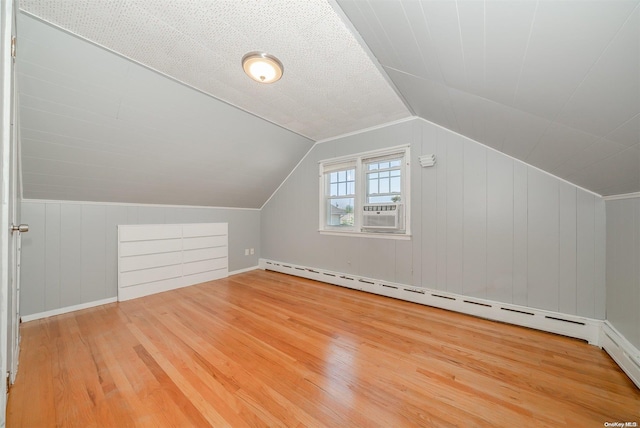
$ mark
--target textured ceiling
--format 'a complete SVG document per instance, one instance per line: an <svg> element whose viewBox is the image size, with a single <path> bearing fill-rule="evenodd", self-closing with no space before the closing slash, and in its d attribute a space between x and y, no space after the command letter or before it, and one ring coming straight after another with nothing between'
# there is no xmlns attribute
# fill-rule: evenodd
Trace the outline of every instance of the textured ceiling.
<svg viewBox="0 0 640 428"><path fill-rule="evenodd" d="M602 195L640 192L640 1L415 1L337 0L340 6L416 114L574 183Z"/></svg>
<svg viewBox="0 0 640 428"><path fill-rule="evenodd" d="M204 92L304 136L318 140L346 133L409 116L409 112L341 19L325 0L271 0L267 1L247 0L205 1L197 0L20 0L22 10ZM278 57L284 65L285 78L271 85L259 85L243 74L240 62L245 53L252 51L265 51Z"/></svg>

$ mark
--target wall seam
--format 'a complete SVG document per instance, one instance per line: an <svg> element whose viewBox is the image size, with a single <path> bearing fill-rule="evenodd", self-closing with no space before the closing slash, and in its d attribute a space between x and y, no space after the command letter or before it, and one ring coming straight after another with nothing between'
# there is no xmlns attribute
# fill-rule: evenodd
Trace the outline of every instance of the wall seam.
<svg viewBox="0 0 640 428"><path fill-rule="evenodd" d="M488 242L489 216L489 159L488 153L485 149L484 153L485 159L485 232L485 255L484 278L484 298L486 298L488 294L489 289L488 278L488 260L489 246Z"/></svg>
<svg viewBox="0 0 640 428"><path fill-rule="evenodd" d="M421 260L424 260L424 226L424 217L421 209L420 216L420 256ZM424 184L425 184L423 179L424 175L424 171L422 167L419 168L420 174L420 205L424 207ZM425 153L424 140L424 128L420 124L419 128L420 132L420 155L423 155ZM420 268L420 285L423 286L425 281L424 274L424 269ZM436 262L436 282L436 289L437 287L437 259ZM418 126L418 122L414 122L414 126ZM437 188L437 176L436 178L436 190ZM437 209L437 197L436 199L436 211ZM437 241L436 243L436 255L437 253ZM414 257L411 258L414 260ZM437 141L436 146L437 148Z"/></svg>
<svg viewBox="0 0 640 428"><path fill-rule="evenodd" d="M108 248L108 241L106 238L108 235L108 229L107 231L108 223L108 208L106 205L104 208L104 229L105 235L104 250L104 255L105 261L107 260ZM104 273L103 298L107 298L108 283L107 278L107 270L105 265Z"/></svg>
<svg viewBox="0 0 640 428"><path fill-rule="evenodd" d="M80 205L80 211L79 209L80 215L80 267L84 266L84 260L83 241L84 235L83 237L84 219L84 207ZM83 277L84 277L82 267L80 273L80 290L79 302L80 304L84 303L83 294L84 296L82 284L84 284Z"/></svg>
<svg viewBox="0 0 640 428"><path fill-rule="evenodd" d="M593 288L592 311L592 317L596 317L596 300L599 293L596 293L596 285L597 280L596 273L598 264L597 263L597 256L598 252L596 248L597 236L597 232L596 223L598 217L596 211L597 208L595 202L595 198L593 198L593 222L592 226L593 230L593 249L594 247L593 256L593 260L592 260L594 272L593 277Z"/></svg>
<svg viewBox="0 0 640 428"><path fill-rule="evenodd" d="M87 201L65 200L39 199L34 199L29 198L25 199L22 199L21 203L31 203L54 204L66 203L67 204L92 205L107 205L131 207L150 207L177 208L213 209L220 210L237 210L260 211L260 208L231 207L209 206L183 205L159 204L133 203L123 202L101 201Z"/></svg>
<svg viewBox="0 0 640 428"><path fill-rule="evenodd" d="M516 278L516 259L515 255L516 227L516 195L515 166L512 160L511 162L512 170L512 211L512 250L511 289L511 299L510 303L514 303L514 298Z"/></svg>
<svg viewBox="0 0 640 428"><path fill-rule="evenodd" d="M575 265L574 269L575 275L575 289L573 299L574 297L574 313L577 314L578 312L578 251L578 195L577 190L574 189L575 216L575 243L574 241L575 249Z"/></svg>
<svg viewBox="0 0 640 428"><path fill-rule="evenodd" d="M528 166L526 169L526 197L525 201L526 205L525 213L526 217L525 224L525 235L526 239L525 252L525 296L526 306L529 306L529 204L529 192L530 188L529 183L530 168Z"/></svg>
<svg viewBox="0 0 640 428"><path fill-rule="evenodd" d="M461 285L462 295L466 295L465 292L465 251L464 251L466 239L465 226L465 205L464 203L466 198L465 187L465 178L464 174L465 168L465 142L461 142L462 150L462 193L461 191L462 197L461 209L462 211L462 222L461 226L462 232L462 247L460 248L461 256Z"/></svg>
<svg viewBox="0 0 640 428"><path fill-rule="evenodd" d="M47 270L47 250L46 252L47 246L47 210L44 206L44 234L43 238L44 238L43 258L44 272L43 297L42 301L43 303L43 307L46 311L47 305L47 284L49 276Z"/></svg>
<svg viewBox="0 0 640 428"><path fill-rule="evenodd" d="M62 251L58 251L58 284L59 282L58 289L58 306L62 306ZM61 204L58 204L58 211L59 215L58 230L60 237L58 244L60 248L62 245L62 208Z"/></svg>
<svg viewBox="0 0 640 428"><path fill-rule="evenodd" d="M562 236L561 232L562 216L561 193L561 187L562 186L558 185L556 195L558 203L558 239L557 243L558 259L558 272L556 277L557 279L557 300L556 311L559 311L561 302L561 285L560 281L561 271L561 265L562 257L561 253L562 245Z"/></svg>

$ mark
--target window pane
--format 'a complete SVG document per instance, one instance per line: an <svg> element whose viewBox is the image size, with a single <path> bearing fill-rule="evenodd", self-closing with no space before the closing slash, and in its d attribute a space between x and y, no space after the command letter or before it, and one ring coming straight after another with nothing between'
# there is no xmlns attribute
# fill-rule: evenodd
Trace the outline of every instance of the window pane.
<svg viewBox="0 0 640 428"><path fill-rule="evenodd" d="M393 176L400 176L401 174L400 170L392 170L391 172L390 170L390 174L393 178Z"/></svg>
<svg viewBox="0 0 640 428"><path fill-rule="evenodd" d="M380 178L386 178L390 176L390 172L388 171L384 171L379 173Z"/></svg>
<svg viewBox="0 0 640 428"><path fill-rule="evenodd" d="M369 179L377 179L379 177L379 173L371 173L367 174Z"/></svg>
<svg viewBox="0 0 640 428"><path fill-rule="evenodd" d="M374 180L369 180L369 189L368 193L371 194L379 193L378 192L378 180L376 179L372 179Z"/></svg>
<svg viewBox="0 0 640 428"><path fill-rule="evenodd" d="M379 167L377 163L370 163L372 164L368 164L368 170L377 170L378 168Z"/></svg>
<svg viewBox="0 0 640 428"><path fill-rule="evenodd" d="M387 179L381 179L379 185L379 193L389 193L390 189L389 188L389 180Z"/></svg>
<svg viewBox="0 0 640 428"><path fill-rule="evenodd" d="M355 169L349 169L351 170L347 170L347 180L350 181L354 181L355 179Z"/></svg>
<svg viewBox="0 0 640 428"><path fill-rule="evenodd" d="M332 198L327 200L327 225L332 226L340 226L344 227L353 226L354 222L354 198Z"/></svg>
<svg viewBox="0 0 640 428"><path fill-rule="evenodd" d="M389 168L389 162L382 162L378 165L380 165L380 169L381 169L385 168L383 169Z"/></svg>
<svg viewBox="0 0 640 428"><path fill-rule="evenodd" d="M392 177L391 180L391 186L390 191L394 193L400 193L401 191L401 182L400 177Z"/></svg>
<svg viewBox="0 0 640 428"><path fill-rule="evenodd" d="M390 167L399 167L401 164L401 160L400 159L396 160L390 161Z"/></svg>
<svg viewBox="0 0 640 428"><path fill-rule="evenodd" d="M355 194L355 169L350 169L346 170L338 171L327 173L328 183L328 196L342 196Z"/></svg>

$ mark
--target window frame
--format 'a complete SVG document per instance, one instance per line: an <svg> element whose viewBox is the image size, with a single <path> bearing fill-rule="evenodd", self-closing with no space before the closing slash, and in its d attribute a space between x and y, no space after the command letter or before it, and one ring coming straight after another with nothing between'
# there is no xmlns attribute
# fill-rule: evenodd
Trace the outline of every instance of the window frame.
<svg viewBox="0 0 640 428"><path fill-rule="evenodd" d="M324 216L324 225L326 229L337 231L354 231L355 226L355 216L356 198L358 194L357 177L357 171L356 164L351 162L341 162L337 164L326 165L329 167L324 172L321 178L322 193L321 196L322 199L321 204ZM328 209L327 201L336 199L355 199L352 208L354 211L354 226L336 225L330 225L327 221L327 207ZM345 172L352 169L354 170L354 194L349 194L332 196L326 189L331 186L330 174L335 173ZM345 183L349 183L348 179Z"/></svg>
<svg viewBox="0 0 640 428"><path fill-rule="evenodd" d="M364 204L374 204L378 203L382 204L387 203L394 203L392 202L372 202L366 201L371 197L379 197L392 196L395 192L391 192L391 180L394 176L390 173L399 169L400 173L399 177L401 182L399 194L404 198L403 189L403 179L405 175L405 169L403 164L404 158L404 153L394 153L394 154L383 156L378 156L363 158L362 163L363 169L362 173L364 178L364 190L363 194L365 199ZM369 187L371 179L368 175L376 174L379 176L374 179L378 181L377 185L380 186L382 180L386 178L389 182L389 192L384 192L370 193L370 187ZM396 167L379 168L374 170L367 168L368 165L384 163L383 162L400 159L400 165ZM388 172L390 174L386 177L380 177L380 174L384 174ZM401 199L400 203L404 205L404 200Z"/></svg>
<svg viewBox="0 0 640 428"><path fill-rule="evenodd" d="M319 233L327 235L352 236L393 239L410 239L411 235L410 226L410 191L410 145L401 145L383 149L364 152L319 161ZM363 208L368 196L367 171L365 165L373 162L377 159L392 158L395 154L402 159L400 169L401 200L399 203L403 205L404 230L389 230L371 231L362 229ZM327 219L328 211L327 200L332 199L329 190L329 174L332 172L355 168L355 190L353 210L354 218L354 226L334 225L329 225Z"/></svg>

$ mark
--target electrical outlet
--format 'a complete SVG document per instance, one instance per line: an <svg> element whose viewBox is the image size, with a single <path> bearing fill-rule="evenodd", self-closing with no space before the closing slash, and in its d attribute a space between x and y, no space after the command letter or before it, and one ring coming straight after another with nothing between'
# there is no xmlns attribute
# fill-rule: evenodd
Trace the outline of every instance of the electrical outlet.
<svg viewBox="0 0 640 428"><path fill-rule="evenodd" d="M255 251L254 248L251 248L250 251L250 255L254 255Z"/></svg>
<svg viewBox="0 0 640 428"><path fill-rule="evenodd" d="M245 249L244 252L245 255L249 255L249 249Z"/></svg>

